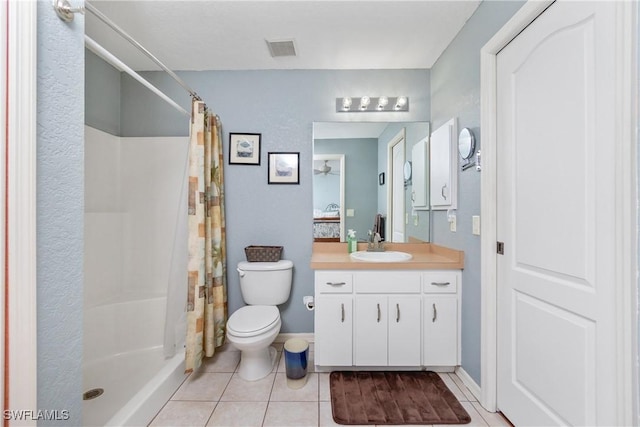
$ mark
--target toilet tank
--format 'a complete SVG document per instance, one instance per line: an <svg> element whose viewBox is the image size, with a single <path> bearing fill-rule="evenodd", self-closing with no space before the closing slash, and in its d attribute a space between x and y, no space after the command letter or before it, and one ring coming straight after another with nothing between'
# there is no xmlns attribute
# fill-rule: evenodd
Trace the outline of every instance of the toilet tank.
<svg viewBox="0 0 640 427"><path fill-rule="evenodd" d="M293 262L289 260L281 260L277 262L239 262L237 268L240 278L240 287L243 298L246 304L253 305L278 305L284 303L289 299L292 281L292 274Z"/></svg>

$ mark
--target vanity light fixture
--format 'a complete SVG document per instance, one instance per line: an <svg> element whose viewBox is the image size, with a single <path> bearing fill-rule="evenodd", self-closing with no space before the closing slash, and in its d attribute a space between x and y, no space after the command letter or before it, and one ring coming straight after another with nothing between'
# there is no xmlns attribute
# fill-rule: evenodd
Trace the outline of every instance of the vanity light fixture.
<svg viewBox="0 0 640 427"><path fill-rule="evenodd" d="M405 96L391 97L385 96L375 97L363 96L361 97L344 97L336 98L336 112L405 112L409 110L409 99Z"/></svg>

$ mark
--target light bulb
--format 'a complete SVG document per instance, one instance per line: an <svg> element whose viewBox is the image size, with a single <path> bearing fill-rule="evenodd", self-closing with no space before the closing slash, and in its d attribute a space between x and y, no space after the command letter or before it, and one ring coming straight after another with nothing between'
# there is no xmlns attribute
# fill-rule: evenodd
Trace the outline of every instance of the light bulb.
<svg viewBox="0 0 640 427"><path fill-rule="evenodd" d="M366 110L368 107L370 103L370 99L368 96L364 96L361 98L360 105L360 109L362 110Z"/></svg>
<svg viewBox="0 0 640 427"><path fill-rule="evenodd" d="M401 96L399 97L398 97L396 102L395 109L397 109L397 110L402 108L406 105L407 101L407 99L405 96Z"/></svg>
<svg viewBox="0 0 640 427"><path fill-rule="evenodd" d="M343 97L342 106L343 110L349 110L352 104L352 99L349 97L345 97L344 99Z"/></svg>
<svg viewBox="0 0 640 427"><path fill-rule="evenodd" d="M378 110L383 110L388 103L388 97L384 96L380 96L378 100Z"/></svg>

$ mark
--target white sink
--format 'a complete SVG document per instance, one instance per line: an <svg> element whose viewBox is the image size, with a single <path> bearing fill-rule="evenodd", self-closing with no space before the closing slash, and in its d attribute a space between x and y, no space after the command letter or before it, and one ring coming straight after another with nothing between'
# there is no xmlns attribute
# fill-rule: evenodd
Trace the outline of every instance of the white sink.
<svg viewBox="0 0 640 427"><path fill-rule="evenodd" d="M408 253L396 251L372 252L362 251L358 251L350 254L351 258L356 261L375 262L403 262L412 259L412 255Z"/></svg>

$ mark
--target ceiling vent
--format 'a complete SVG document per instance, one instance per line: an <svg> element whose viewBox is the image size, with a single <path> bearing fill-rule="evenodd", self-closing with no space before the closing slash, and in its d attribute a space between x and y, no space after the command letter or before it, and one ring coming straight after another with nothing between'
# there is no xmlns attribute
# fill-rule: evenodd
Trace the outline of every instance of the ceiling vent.
<svg viewBox="0 0 640 427"><path fill-rule="evenodd" d="M290 40L266 41L271 55L273 57L296 56L296 52L295 45L293 39Z"/></svg>

